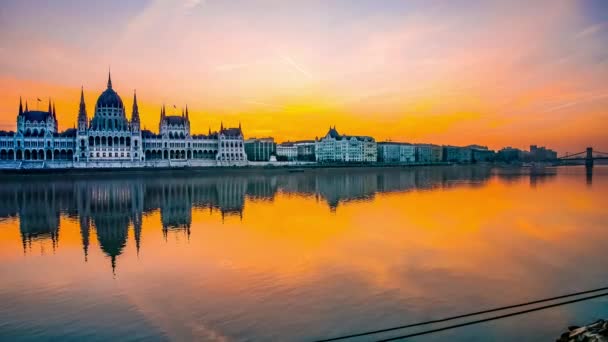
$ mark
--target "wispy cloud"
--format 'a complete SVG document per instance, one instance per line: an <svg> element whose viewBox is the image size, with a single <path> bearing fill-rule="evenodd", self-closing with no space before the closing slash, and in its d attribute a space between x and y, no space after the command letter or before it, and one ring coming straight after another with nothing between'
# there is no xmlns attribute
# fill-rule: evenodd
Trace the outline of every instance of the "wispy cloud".
<svg viewBox="0 0 608 342"><path fill-rule="evenodd" d="M278 56L283 63L307 78L308 80L313 79L313 77L311 73L289 56L285 54L278 54Z"/></svg>
<svg viewBox="0 0 608 342"><path fill-rule="evenodd" d="M598 23L593 25L589 26L575 35L575 38L582 38L593 35L601 31L606 25L606 23Z"/></svg>
<svg viewBox="0 0 608 342"><path fill-rule="evenodd" d="M608 98L608 93L603 93L605 94L600 94L592 95L573 101L554 106L547 109L543 112L548 113L553 112L565 109L570 107L575 106L586 103L599 100L606 98Z"/></svg>

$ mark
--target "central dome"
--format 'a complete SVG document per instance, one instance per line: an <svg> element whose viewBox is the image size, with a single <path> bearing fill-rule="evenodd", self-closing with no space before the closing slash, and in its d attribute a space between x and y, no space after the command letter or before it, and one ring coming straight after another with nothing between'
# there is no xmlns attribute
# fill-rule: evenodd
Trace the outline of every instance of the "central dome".
<svg viewBox="0 0 608 342"><path fill-rule="evenodd" d="M124 108L122 100L120 97L112 88L111 77L109 73L107 88L99 97L96 104L96 107L105 107Z"/></svg>
<svg viewBox="0 0 608 342"><path fill-rule="evenodd" d="M123 104L122 100L118 94L112 89L108 88L100 95L97 101L96 106L97 107L108 107L123 108Z"/></svg>

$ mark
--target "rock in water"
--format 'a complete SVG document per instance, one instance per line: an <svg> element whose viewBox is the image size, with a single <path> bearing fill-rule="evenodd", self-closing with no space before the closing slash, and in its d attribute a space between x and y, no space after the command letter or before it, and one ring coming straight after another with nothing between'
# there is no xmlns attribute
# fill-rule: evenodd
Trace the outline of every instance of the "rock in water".
<svg viewBox="0 0 608 342"><path fill-rule="evenodd" d="M569 327L569 331L562 334L561 337L556 342L608 342L608 321L604 320L598 320L597 322L581 327L573 326Z"/></svg>

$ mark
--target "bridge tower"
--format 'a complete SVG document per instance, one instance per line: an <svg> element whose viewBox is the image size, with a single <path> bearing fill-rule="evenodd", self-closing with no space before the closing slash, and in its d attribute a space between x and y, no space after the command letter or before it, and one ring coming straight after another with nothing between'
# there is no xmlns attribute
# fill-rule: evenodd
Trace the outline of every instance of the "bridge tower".
<svg viewBox="0 0 608 342"><path fill-rule="evenodd" d="M585 165L587 169L593 168L594 164L593 153L593 148L591 147L587 147L586 152Z"/></svg>

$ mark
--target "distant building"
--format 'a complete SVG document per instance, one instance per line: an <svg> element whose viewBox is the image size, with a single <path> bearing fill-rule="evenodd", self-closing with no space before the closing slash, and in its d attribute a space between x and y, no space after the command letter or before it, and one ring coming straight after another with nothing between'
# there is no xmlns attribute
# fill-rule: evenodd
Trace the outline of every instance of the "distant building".
<svg viewBox="0 0 608 342"><path fill-rule="evenodd" d="M443 161L443 149L440 145L426 144L415 144L416 161L420 163L435 163Z"/></svg>
<svg viewBox="0 0 608 342"><path fill-rule="evenodd" d="M468 163L472 161L472 151L469 147L447 146L443 146L443 161L447 162L460 163Z"/></svg>
<svg viewBox="0 0 608 342"><path fill-rule="evenodd" d="M539 147L536 145L532 145L530 146L530 150L529 157L530 161L549 161L557 159L557 152L552 150L545 147Z"/></svg>
<svg viewBox="0 0 608 342"><path fill-rule="evenodd" d="M416 150L414 145L408 143L390 142L381 142L377 144L377 149L378 151L377 156L378 162L389 163L411 163L415 162L416 158Z"/></svg>
<svg viewBox="0 0 608 342"><path fill-rule="evenodd" d="M497 152L495 158L496 161L499 161L508 163L517 161L521 161L523 156L523 151L519 149L510 147L505 147Z"/></svg>
<svg viewBox="0 0 608 342"><path fill-rule="evenodd" d="M492 150L484 149L471 148L472 154L472 161L475 162L490 162L494 161L496 153Z"/></svg>
<svg viewBox="0 0 608 342"><path fill-rule="evenodd" d="M372 163L377 161L377 146L374 138L367 136L351 136L339 134L335 127L330 127L327 134L322 138L316 140L315 149L316 160L319 162L345 162Z"/></svg>
<svg viewBox="0 0 608 342"><path fill-rule="evenodd" d="M315 140L303 140L301 141L297 141L293 144L297 147L297 160L302 161L315 161Z"/></svg>
<svg viewBox="0 0 608 342"><path fill-rule="evenodd" d="M276 145L272 137L265 138L250 138L245 141L245 152L249 161L269 161L272 155L276 154Z"/></svg>
<svg viewBox="0 0 608 342"><path fill-rule="evenodd" d="M297 146L292 142L283 142L285 143L278 144L276 147L276 152L277 160L280 161L293 161L297 160L298 154Z"/></svg>

